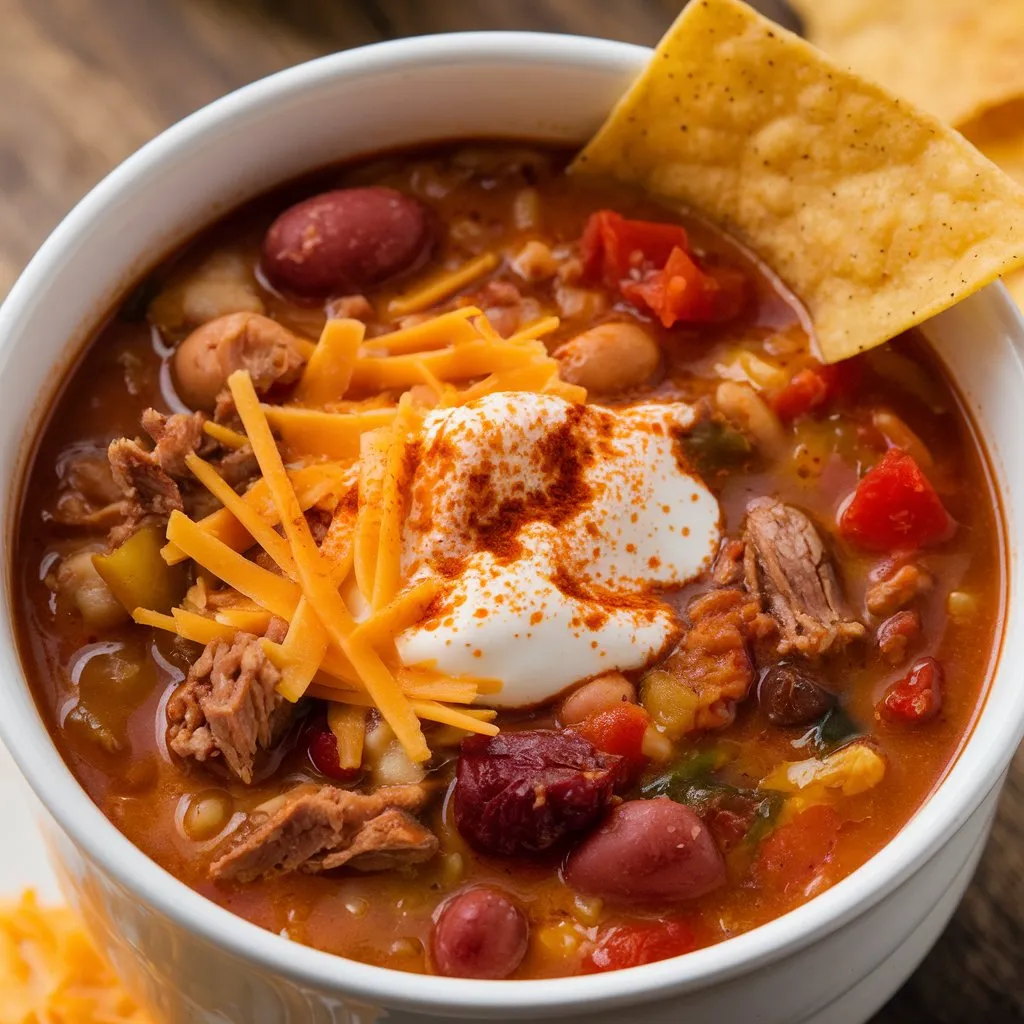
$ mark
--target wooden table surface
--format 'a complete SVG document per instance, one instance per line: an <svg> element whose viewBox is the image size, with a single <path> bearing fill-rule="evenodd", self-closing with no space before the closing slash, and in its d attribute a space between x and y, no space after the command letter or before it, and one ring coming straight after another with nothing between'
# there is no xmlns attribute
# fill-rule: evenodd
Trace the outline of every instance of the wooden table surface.
<svg viewBox="0 0 1024 1024"><path fill-rule="evenodd" d="M313 56L382 39L450 30L519 29L574 32L653 44L678 12L681 0L0 0L0 298L34 250L69 208L112 167L163 128L211 100L250 81ZM1020 754L1011 774L994 832L975 881L947 932L914 977L875 1019L875 1024L1005 1022L1024 1018L1024 757ZM779 10L773 0L763 0L762 8Z"/></svg>

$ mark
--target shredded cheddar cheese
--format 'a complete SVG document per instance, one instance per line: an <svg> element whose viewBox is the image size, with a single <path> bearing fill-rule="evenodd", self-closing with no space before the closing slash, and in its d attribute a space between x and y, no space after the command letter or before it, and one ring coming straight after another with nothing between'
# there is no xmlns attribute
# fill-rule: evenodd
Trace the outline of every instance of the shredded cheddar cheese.
<svg viewBox="0 0 1024 1024"><path fill-rule="evenodd" d="M418 416L407 394L402 396L397 416L392 429L385 464L381 496L380 524L377 555L372 592L371 606L374 611L382 610L395 596L399 588L401 577L401 534L405 469L405 460L411 435L418 425Z"/></svg>
<svg viewBox="0 0 1024 1024"><path fill-rule="evenodd" d="M290 404L262 406L246 371L234 372L228 382L244 432L208 422L203 430L227 449L251 448L262 477L238 495L213 465L193 453L185 460L193 475L223 506L198 522L177 511L170 516L162 555L170 566L191 559L196 581L181 605L167 614L140 607L133 612L134 620L199 644L231 642L242 632L258 636L265 655L282 673L278 691L292 702L309 695L329 702L329 721L344 766L360 765L367 708L381 712L412 761L424 761L430 754L419 720L492 736L494 712L467 706L501 687L496 679L443 675L429 663L403 665L394 640L424 618L447 584L439 577L403 582L402 541L411 453L420 429L424 406L456 407L498 392L531 391L586 402L586 391L559 379L559 365L540 340L559 327L559 318L545 315L503 339L477 306L467 305L368 340L363 323L353 320L329 320L317 345L304 344L308 361ZM488 253L392 302L392 315L405 315L437 303L497 267L498 257ZM306 513L313 508L330 519L318 544ZM275 616L289 624L280 644L266 636ZM260 549L277 565L273 572L252 556ZM219 591L216 607L208 600L211 589Z"/></svg>
<svg viewBox="0 0 1024 1024"><path fill-rule="evenodd" d="M212 420L206 420L203 425L204 432L210 437L225 447L237 450L245 447L248 443L248 439L242 434Z"/></svg>
<svg viewBox="0 0 1024 1024"><path fill-rule="evenodd" d="M363 642L351 639L355 623L338 590L327 565L313 539L248 373L238 370L229 377L228 386L262 472L271 492L295 560L302 592L320 619L330 638L348 657L378 709L395 733L409 758L415 762L427 760L430 754L415 712L402 692L397 682L375 651Z"/></svg>
<svg viewBox="0 0 1024 1024"><path fill-rule="evenodd" d="M401 317L427 309L450 297L475 280L489 273L496 268L499 262L499 256L495 253L489 252L470 260L454 270L443 272L432 277L409 293L392 299L388 306L388 315L392 317Z"/></svg>
<svg viewBox="0 0 1024 1024"><path fill-rule="evenodd" d="M466 306L414 325L372 339L365 347L393 355L428 351L475 340L479 335L477 329L469 322L471 318L482 316L482 311L474 306Z"/></svg>
<svg viewBox="0 0 1024 1024"><path fill-rule="evenodd" d="M385 408L358 413L334 413L311 409L281 406L264 406L264 412L267 419L286 444L296 452L316 455L338 460L350 460L358 457L361 437L364 433L389 424L395 419L395 409Z"/></svg>
<svg viewBox="0 0 1024 1024"><path fill-rule="evenodd" d="M109 963L98 953L73 912L65 907L42 907L31 890L22 895L18 903L0 906L0 1024L149 1024L150 1019L121 986Z"/></svg>
<svg viewBox="0 0 1024 1024"><path fill-rule="evenodd" d="M296 390L295 399L300 404L310 406L320 406L343 397L349 386L357 354L365 334L365 324L353 319L328 320L322 332L318 343L304 370Z"/></svg>
<svg viewBox="0 0 1024 1024"><path fill-rule="evenodd" d="M226 508L285 573L294 579L296 571L294 561L286 541L263 519L252 505L244 501L219 475L213 467L193 453L189 453L185 459L186 465L193 474Z"/></svg>

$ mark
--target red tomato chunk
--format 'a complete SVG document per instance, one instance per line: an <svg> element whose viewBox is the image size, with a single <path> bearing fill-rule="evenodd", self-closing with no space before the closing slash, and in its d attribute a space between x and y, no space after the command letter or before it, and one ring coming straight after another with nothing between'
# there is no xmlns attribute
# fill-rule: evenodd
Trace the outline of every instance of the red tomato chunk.
<svg viewBox="0 0 1024 1024"><path fill-rule="evenodd" d="M956 526L938 495L913 458L905 451L893 448L889 450L859 483L851 499L842 511L839 522L840 533L847 540L867 549L892 551L897 549L918 548L944 541L952 535Z"/></svg>
<svg viewBox="0 0 1024 1024"><path fill-rule="evenodd" d="M625 702L613 707L593 714L576 727L576 731L601 751L623 757L634 771L642 768L647 760L642 749L644 736L651 718L643 708L635 704Z"/></svg>
<svg viewBox="0 0 1024 1024"><path fill-rule="evenodd" d="M685 923L678 921L653 921L604 926L598 935L596 947L583 959L583 973L595 973L622 969L637 966L686 954L696 949L698 944L692 929Z"/></svg>
<svg viewBox="0 0 1024 1024"><path fill-rule="evenodd" d="M754 864L754 873L760 885L791 895L804 893L821 874L834 853L842 822L837 812L831 807L819 805L804 810L774 831L763 843Z"/></svg>
<svg viewBox="0 0 1024 1024"><path fill-rule="evenodd" d="M585 278L619 290L625 299L643 312L651 312L667 329L680 322L703 323L729 320L740 312L746 297L746 278L740 271L726 267L701 268L690 253L687 234L681 226L626 219L613 211L602 210L589 218L580 244Z"/></svg>
<svg viewBox="0 0 1024 1024"><path fill-rule="evenodd" d="M934 658L926 657L915 662L907 675L896 683L888 690L879 707L879 713L882 718L892 723L913 724L929 720L937 715L941 707L943 674L941 666Z"/></svg>

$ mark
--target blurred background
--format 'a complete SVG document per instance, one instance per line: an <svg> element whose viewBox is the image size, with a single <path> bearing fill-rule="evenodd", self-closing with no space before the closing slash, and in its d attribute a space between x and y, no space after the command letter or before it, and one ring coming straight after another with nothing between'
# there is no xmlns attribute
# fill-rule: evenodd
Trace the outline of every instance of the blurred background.
<svg viewBox="0 0 1024 1024"><path fill-rule="evenodd" d="M121 160L167 126L214 99L257 78L318 55L386 39L444 31L516 29L580 33L653 45L678 13L682 0L0 0L0 299L39 244L76 201ZM1009 1022L1024 1018L1024 756L1017 756L992 839L972 888L944 937L913 978L878 1016L874 1024ZM754 4L790 28L803 27L783 0L761 0ZM799 0L804 10L833 0ZM899 7L905 0L882 0L882 6Z"/></svg>

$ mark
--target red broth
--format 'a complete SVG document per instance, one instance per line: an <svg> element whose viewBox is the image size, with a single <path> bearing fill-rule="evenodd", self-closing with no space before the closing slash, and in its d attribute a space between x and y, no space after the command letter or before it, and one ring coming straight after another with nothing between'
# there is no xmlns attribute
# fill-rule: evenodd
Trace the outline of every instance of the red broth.
<svg viewBox="0 0 1024 1024"><path fill-rule="evenodd" d="M365 962L418 972L437 970L433 920L451 896L476 885L500 889L526 921L525 954L510 940L512 977L541 978L626 966L715 943L787 912L859 867L899 831L950 768L978 713L1001 632L1004 567L998 507L981 448L955 391L925 341L913 332L842 365L821 401L790 382L801 373L819 374L797 306L765 269L719 232L616 186L585 184L562 175L567 154L545 148L482 144L438 147L330 169L262 197L213 227L152 273L95 333L41 431L25 488L14 563L22 663L55 743L83 788L120 831L178 879L232 912L298 942ZM851 618L865 624L864 637L821 657L776 656L771 640L743 635L751 681L723 727L648 738L641 772L618 789L628 803L663 790L698 816L710 831L724 863L724 883L690 900L623 904L574 890L562 869L566 853L588 839L584 833L538 857L474 851L454 820L451 789L459 755L458 739L428 728L430 794L419 817L439 840L436 855L398 871L281 874L248 882L210 880L210 862L260 817L260 808L300 783L331 784L308 756L309 719L294 724L261 759L254 784L244 784L218 761L185 761L167 749L167 703L201 653L198 646L90 606L81 577L60 579L76 553L106 550L108 521L72 526L76 459L102 455L113 438L138 436L144 408L182 412L170 369L174 350L210 309L259 309L291 331L315 341L330 309L367 318L369 336L400 326L387 305L436 268L458 265L485 252L501 252L499 267L438 303L430 313L472 300L505 336L548 314L562 319L545 341L550 351L598 323L638 325L656 344L661 366L649 379L597 400L614 407L640 401L708 403L715 428L691 454L721 504L726 542L741 539L749 502L766 496L800 509L825 541ZM439 243L403 275L364 290L368 305L332 305L338 293L300 301L273 289L258 269L264 236L275 217L298 201L331 189L389 186L425 205ZM685 225L698 265L738 270L746 290L742 310L722 322L661 324L656 310L631 304L613 284L580 272L581 242L589 217L604 209L638 220ZM843 538L839 508L888 448L910 450L957 527L950 538L915 551L868 550ZM884 779L860 792L795 801L763 784L779 766L851 747L867 745L885 763ZM764 432L722 410L722 381L752 385L744 393L785 412L781 448L767 453ZM889 691L925 657L941 666L940 705L905 698L903 715L889 715ZM502 732L559 728L560 702L498 714ZM511 264L530 240L556 270L524 278ZM683 611L691 599L723 587L707 573L667 598ZM628 679L655 708L652 686L632 671ZM777 674L779 661L814 686ZM903 569L887 597L877 586ZM372 788L365 773L341 786ZM742 579L725 584L747 599Z"/></svg>

